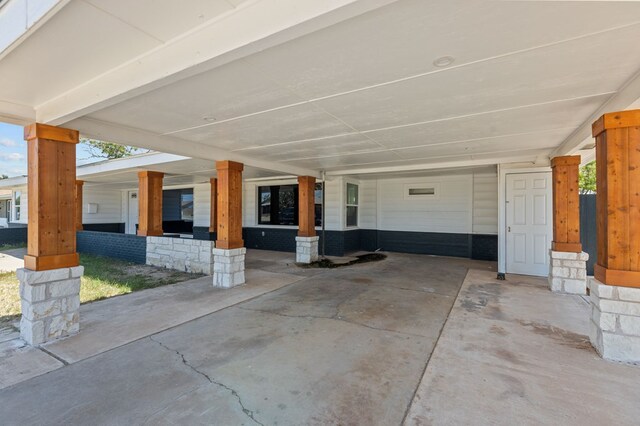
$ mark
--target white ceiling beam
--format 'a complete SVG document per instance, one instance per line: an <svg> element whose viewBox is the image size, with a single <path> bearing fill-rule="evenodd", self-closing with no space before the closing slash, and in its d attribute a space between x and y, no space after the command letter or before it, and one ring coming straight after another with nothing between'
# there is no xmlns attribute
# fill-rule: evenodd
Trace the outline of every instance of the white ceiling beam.
<svg viewBox="0 0 640 426"><path fill-rule="evenodd" d="M143 130L123 126L90 118L79 118L68 123L68 127L79 131L83 137L118 143L131 146L155 150L166 153L212 161L229 160L239 162L252 167L284 174L320 177L319 172L315 170L264 160L190 141L171 136L162 136Z"/></svg>
<svg viewBox="0 0 640 426"><path fill-rule="evenodd" d="M570 135L551 153L550 158L558 156L572 155L577 153L586 144L593 143L592 134L592 123L605 113L625 110L640 98L640 72L638 72L617 92L613 95L586 120Z"/></svg>
<svg viewBox="0 0 640 426"><path fill-rule="evenodd" d="M102 74L41 105L36 105L36 115L39 122L55 125L62 125L72 120L182 79L204 72L249 55L283 43L391 3L397 0L262 0L247 3L165 44Z"/></svg>
<svg viewBox="0 0 640 426"><path fill-rule="evenodd" d="M536 162L530 159L536 155L529 154L525 156L521 155L517 156L512 156L498 159L494 158L489 158L432 163L404 165L365 168L354 168L342 170L327 171L326 176L340 176L383 173L436 170L491 165L513 163L527 163L535 164Z"/></svg>
<svg viewBox="0 0 640 426"><path fill-rule="evenodd" d="M0 100L0 121L12 124L21 125L23 126L35 122L36 115L35 110L31 107Z"/></svg>

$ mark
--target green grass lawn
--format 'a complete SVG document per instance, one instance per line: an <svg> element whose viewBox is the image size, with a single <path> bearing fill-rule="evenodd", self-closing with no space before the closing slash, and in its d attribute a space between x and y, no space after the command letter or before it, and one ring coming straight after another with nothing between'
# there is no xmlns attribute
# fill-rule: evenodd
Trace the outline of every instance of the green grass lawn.
<svg viewBox="0 0 640 426"><path fill-rule="evenodd" d="M0 244L0 251L10 250L15 249L22 248L26 247L26 244L22 243L18 243L16 244Z"/></svg>
<svg viewBox="0 0 640 426"><path fill-rule="evenodd" d="M80 254L80 263L86 268L81 281L80 299L82 304L145 289L152 288L184 281L202 276L201 275L159 268L146 265L140 265L110 258L85 254ZM20 302L18 281L14 272L0 272L0 326L16 321L20 314Z"/></svg>

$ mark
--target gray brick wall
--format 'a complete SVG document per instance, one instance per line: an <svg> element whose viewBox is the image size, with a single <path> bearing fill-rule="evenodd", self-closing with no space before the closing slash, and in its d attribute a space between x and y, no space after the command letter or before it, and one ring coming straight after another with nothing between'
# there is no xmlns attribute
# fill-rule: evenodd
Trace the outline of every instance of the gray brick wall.
<svg viewBox="0 0 640 426"><path fill-rule="evenodd" d="M105 232L85 231L79 231L77 234L77 248L78 252L110 257L141 264L146 264L146 250L147 238L134 235Z"/></svg>

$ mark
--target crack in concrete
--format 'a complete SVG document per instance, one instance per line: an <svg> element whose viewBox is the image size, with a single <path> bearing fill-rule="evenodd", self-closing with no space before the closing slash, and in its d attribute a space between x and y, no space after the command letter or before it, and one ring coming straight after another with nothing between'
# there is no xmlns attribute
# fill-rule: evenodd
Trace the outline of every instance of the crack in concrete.
<svg viewBox="0 0 640 426"><path fill-rule="evenodd" d="M258 312L291 318L319 319L323 319L339 321L348 323L354 325L360 326L374 330L394 333L409 336L417 337L422 338L426 338L427 336L412 333L372 326L358 322L354 321L347 320L338 316L339 312L339 308L335 315L330 317L326 316L304 315L293 315L264 310L257 309L253 309L236 306L236 308L248 311Z"/></svg>
<svg viewBox="0 0 640 426"><path fill-rule="evenodd" d="M156 343L163 348L176 354L181 357L182 363L197 374L203 377L212 384L216 385L228 391L236 398L243 413L258 425L265 426L265 425L256 419L253 411L246 408L238 392L232 388L211 378L210 376L196 368L188 362L184 354L177 350L169 347L160 341L155 339L151 336L148 336L150 340Z"/></svg>

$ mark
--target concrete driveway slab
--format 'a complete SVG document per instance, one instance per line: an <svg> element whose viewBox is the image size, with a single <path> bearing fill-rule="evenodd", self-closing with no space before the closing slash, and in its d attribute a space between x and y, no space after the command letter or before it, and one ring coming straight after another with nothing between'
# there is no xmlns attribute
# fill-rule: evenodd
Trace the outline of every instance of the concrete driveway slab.
<svg viewBox="0 0 640 426"><path fill-rule="evenodd" d="M401 423L469 265L488 267L492 264L416 256L393 254L381 262L315 272L309 276L284 274L271 291L250 299L251 285L228 290L224 294L238 292L236 304L186 322L184 311L195 311L206 305L207 291L185 288L184 292L154 293L154 303L147 303L141 293L117 298L102 306L102 326L91 329L89 320L80 336L46 346L49 350L70 359L84 359L44 375L0 390L2 409L12 413L5 424L84 424L88 421L97 424L348 424L386 425ZM147 314L163 324L163 317L173 311L184 322L161 332L144 322L130 323L116 318L131 311L134 317ZM112 341L118 333L108 329L121 329L128 340L145 333L149 334L111 350L100 342L102 331ZM55 394L45 405L39 402L50 394ZM403 274L407 268L419 269L418 273ZM140 327L141 331L128 331L127 327ZM260 271L266 280L273 275ZM162 307L172 302L173 310Z"/></svg>
<svg viewBox="0 0 640 426"><path fill-rule="evenodd" d="M300 280L299 276L288 274L279 274L250 268L246 273L247 285L227 290L213 288L212 277L204 277L193 280L134 293L84 305L80 307L81 332L69 338L44 345L47 350L69 363L73 363L147 336L274 290Z"/></svg>
<svg viewBox="0 0 640 426"><path fill-rule="evenodd" d="M0 252L0 272L13 272L20 268L24 267L24 256L26 253L26 248L19 248L17 249L7 250Z"/></svg>
<svg viewBox="0 0 640 426"><path fill-rule="evenodd" d="M406 420L406 425L452 425L463 424L486 425L528 425L551 424L574 425L637 425L640 413L637 397L640 393L640 367L610 362L601 359L590 345L588 335L590 307L581 296L561 295L550 292L545 279L508 275L506 281L495 281L495 274L472 270L465 281L433 354Z"/></svg>
<svg viewBox="0 0 640 426"><path fill-rule="evenodd" d="M34 347L28 346L22 341L18 339L12 340L0 343L0 389L7 387L12 385L46 373L62 367L63 363L39 349Z"/></svg>

